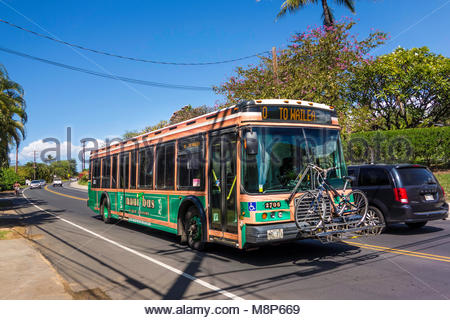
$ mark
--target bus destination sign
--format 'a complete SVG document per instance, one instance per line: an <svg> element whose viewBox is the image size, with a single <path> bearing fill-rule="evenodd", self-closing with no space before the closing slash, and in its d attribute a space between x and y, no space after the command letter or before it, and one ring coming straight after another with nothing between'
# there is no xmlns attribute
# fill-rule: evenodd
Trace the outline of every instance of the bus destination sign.
<svg viewBox="0 0 450 320"><path fill-rule="evenodd" d="M295 122L305 122L323 124L331 124L331 112L327 110L306 107L296 106L261 106L261 111L262 119L267 121L271 120Z"/></svg>

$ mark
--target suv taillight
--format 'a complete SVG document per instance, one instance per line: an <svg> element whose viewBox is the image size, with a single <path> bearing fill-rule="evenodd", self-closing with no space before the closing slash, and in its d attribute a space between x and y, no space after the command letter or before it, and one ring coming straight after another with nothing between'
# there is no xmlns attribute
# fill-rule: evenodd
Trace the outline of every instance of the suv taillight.
<svg viewBox="0 0 450 320"><path fill-rule="evenodd" d="M406 190L405 188L394 188L394 190L395 200L400 202L404 204L408 204L409 202Z"/></svg>
<svg viewBox="0 0 450 320"><path fill-rule="evenodd" d="M441 189L443 194L443 198L445 201L445 192L443 187L441 185Z"/></svg>

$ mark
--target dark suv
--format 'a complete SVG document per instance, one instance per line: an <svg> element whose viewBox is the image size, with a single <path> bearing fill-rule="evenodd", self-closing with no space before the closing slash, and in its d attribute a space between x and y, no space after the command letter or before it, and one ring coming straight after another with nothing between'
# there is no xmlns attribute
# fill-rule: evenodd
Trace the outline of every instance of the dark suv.
<svg viewBox="0 0 450 320"><path fill-rule="evenodd" d="M352 183L352 187L359 189L365 192L369 201L369 215L386 223L386 225L403 222L411 228L419 228L424 226L429 220L444 219L448 216L448 205L445 200L445 194L443 189L430 170L426 166L405 164L399 165L390 165L379 164L375 165L363 165L349 166L348 171L349 175L357 178Z"/></svg>

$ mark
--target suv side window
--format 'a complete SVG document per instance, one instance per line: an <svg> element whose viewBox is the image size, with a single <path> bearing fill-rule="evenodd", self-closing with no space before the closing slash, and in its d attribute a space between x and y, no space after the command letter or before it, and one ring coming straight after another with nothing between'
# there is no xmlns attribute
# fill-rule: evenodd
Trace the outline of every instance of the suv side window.
<svg viewBox="0 0 450 320"><path fill-rule="evenodd" d="M382 168L362 168L360 169L359 180L359 185L362 186L383 186L390 185L390 181L386 170Z"/></svg>
<svg viewBox="0 0 450 320"><path fill-rule="evenodd" d="M352 168L348 168L348 175L350 176L354 176L356 177L355 173L356 175L356 170Z"/></svg>

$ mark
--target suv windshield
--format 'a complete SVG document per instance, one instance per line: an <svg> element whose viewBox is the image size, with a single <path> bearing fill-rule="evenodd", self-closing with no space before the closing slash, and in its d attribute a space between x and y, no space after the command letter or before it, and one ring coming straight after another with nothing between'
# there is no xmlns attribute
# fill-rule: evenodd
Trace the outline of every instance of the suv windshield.
<svg viewBox="0 0 450 320"><path fill-rule="evenodd" d="M343 186L342 177L346 175L347 171L343 157L339 131L335 129L319 128L295 128L253 127L252 131L257 133L258 145L258 154L249 156L243 148L242 153L242 184L246 192L251 193L290 192L295 186L297 177L304 169L308 163L313 163L323 168L337 167L337 169L330 172L328 176L329 183L338 188ZM305 185L301 185L302 189L309 189L311 186L308 180Z"/></svg>

